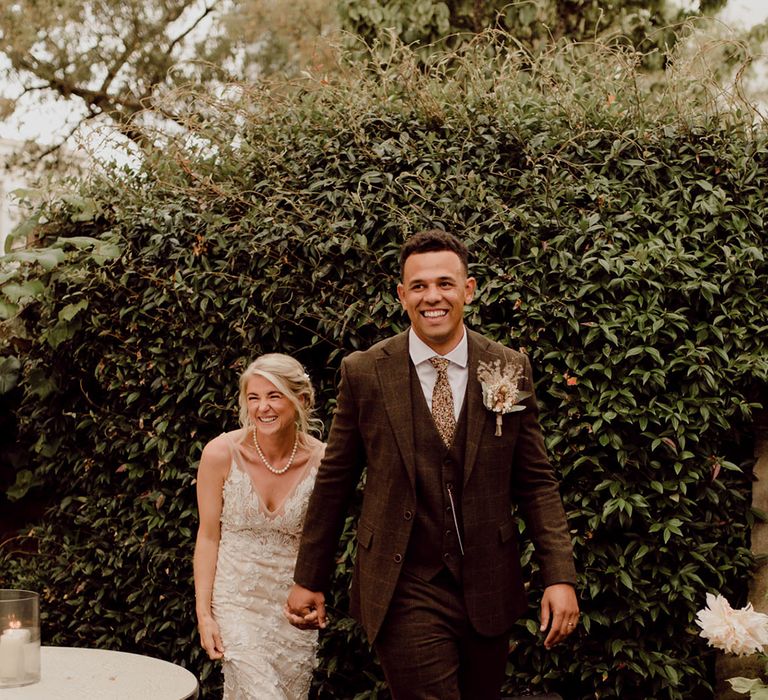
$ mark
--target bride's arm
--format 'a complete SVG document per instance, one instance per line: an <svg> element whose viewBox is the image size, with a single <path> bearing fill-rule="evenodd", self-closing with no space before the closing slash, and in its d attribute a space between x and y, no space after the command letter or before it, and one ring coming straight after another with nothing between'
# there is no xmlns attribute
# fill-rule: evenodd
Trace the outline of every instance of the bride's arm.
<svg viewBox="0 0 768 700"><path fill-rule="evenodd" d="M211 603L220 535L220 521L223 499L223 486L230 464L230 456L229 449L222 435L207 444L203 451L198 469L197 480L197 496L199 515L199 524L194 554L194 575L196 602L196 612L201 644L212 660L222 658L224 649L218 625L212 614Z"/></svg>

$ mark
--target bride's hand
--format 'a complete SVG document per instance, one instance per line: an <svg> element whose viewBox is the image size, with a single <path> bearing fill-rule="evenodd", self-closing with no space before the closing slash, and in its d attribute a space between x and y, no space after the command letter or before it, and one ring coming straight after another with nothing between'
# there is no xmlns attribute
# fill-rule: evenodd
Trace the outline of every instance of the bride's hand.
<svg viewBox="0 0 768 700"><path fill-rule="evenodd" d="M286 603L283 610L284 615L290 624L300 629L324 629L327 623L325 607L325 600L323 592L315 592L298 585L294 584L291 589Z"/></svg>
<svg viewBox="0 0 768 700"><path fill-rule="evenodd" d="M213 617L206 617L198 621L198 626L200 635L201 645L207 653L210 659L215 660L223 658L224 648L220 633L219 627Z"/></svg>

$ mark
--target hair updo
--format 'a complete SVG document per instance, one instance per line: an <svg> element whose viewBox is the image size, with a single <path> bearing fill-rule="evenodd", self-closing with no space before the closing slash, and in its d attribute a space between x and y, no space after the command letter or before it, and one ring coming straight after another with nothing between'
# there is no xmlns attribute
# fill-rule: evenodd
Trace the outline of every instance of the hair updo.
<svg viewBox="0 0 768 700"><path fill-rule="evenodd" d="M315 433L322 436L322 421L312 416L315 406L315 393L309 377L300 363L292 357L281 353L270 353L261 356L251 363L242 373L239 380L239 418L242 427L247 427L249 423L247 396L247 385L250 378L256 374L269 381L282 393L286 396L296 409L296 423L299 434Z"/></svg>

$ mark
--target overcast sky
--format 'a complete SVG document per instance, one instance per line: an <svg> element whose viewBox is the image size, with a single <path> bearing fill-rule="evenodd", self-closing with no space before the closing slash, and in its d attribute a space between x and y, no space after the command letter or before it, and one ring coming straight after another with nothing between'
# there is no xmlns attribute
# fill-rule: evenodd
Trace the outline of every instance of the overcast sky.
<svg viewBox="0 0 768 700"><path fill-rule="evenodd" d="M748 27L761 22L768 18L768 2L765 0L730 0L721 14L722 19L728 23L736 25L743 23Z"/></svg>

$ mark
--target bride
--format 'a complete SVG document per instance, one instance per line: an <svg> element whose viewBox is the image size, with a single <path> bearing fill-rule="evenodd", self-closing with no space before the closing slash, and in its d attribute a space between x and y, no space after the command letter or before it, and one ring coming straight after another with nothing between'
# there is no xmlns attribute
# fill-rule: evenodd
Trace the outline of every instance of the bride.
<svg viewBox="0 0 768 700"><path fill-rule="evenodd" d="M239 381L240 429L222 434L204 446L197 475L197 494L200 519L194 555L196 610L201 643L211 659L223 659L224 681L224 700L296 700L307 697L315 661L317 634L293 628L281 614L285 591L290 587L305 512L325 444L309 434L310 426L320 422L311 417L315 393L301 364L289 356L275 353L261 356L244 371Z"/></svg>

